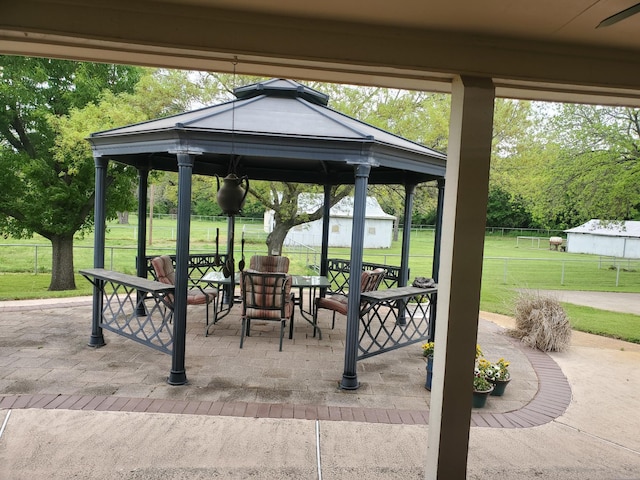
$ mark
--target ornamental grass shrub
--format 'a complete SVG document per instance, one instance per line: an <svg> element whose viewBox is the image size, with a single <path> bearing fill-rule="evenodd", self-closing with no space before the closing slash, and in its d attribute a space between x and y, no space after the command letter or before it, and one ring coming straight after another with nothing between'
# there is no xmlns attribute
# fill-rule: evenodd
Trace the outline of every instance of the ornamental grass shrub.
<svg viewBox="0 0 640 480"><path fill-rule="evenodd" d="M545 352L565 350L569 345L572 331L569 319L564 309L558 300L551 297L529 292L521 292L517 298L515 304L515 319L516 327L510 333L527 345Z"/></svg>

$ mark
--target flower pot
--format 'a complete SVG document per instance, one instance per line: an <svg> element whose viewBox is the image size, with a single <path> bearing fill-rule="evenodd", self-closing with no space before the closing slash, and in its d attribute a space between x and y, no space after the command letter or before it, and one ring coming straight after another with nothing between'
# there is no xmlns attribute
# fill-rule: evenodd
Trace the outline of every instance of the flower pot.
<svg viewBox="0 0 640 480"><path fill-rule="evenodd" d="M431 391L432 381L433 359L433 355L429 355L425 358L427 358L426 373L426 377L425 388L430 391Z"/></svg>
<svg viewBox="0 0 640 480"><path fill-rule="evenodd" d="M473 391L473 408L483 408L485 405L488 397L491 393L493 391L493 387L489 390L485 391Z"/></svg>
<svg viewBox="0 0 640 480"><path fill-rule="evenodd" d="M510 381L510 377L509 379L503 380L492 380L491 382L494 386L494 388L491 394L493 396L501 396L503 395L507 385Z"/></svg>

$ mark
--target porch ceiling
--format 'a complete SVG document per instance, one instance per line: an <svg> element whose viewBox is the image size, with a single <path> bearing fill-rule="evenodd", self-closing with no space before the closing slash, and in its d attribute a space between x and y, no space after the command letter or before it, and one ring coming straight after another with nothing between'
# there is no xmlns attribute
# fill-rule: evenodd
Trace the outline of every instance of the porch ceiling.
<svg viewBox="0 0 640 480"><path fill-rule="evenodd" d="M491 0L486 1L464 0L437 1L403 0L392 2L356 0L348 2L333 0L302 2L288 0L269 2L253 0L113 0L107 3L90 0L0 0L0 52L216 71L231 71L233 57L238 57L237 73L442 91L448 91L451 79L457 74L492 77L499 96L564 101L586 101L614 104L640 105L640 73L640 14L605 28L595 28L601 20L636 3L632 0L555 1Z"/></svg>

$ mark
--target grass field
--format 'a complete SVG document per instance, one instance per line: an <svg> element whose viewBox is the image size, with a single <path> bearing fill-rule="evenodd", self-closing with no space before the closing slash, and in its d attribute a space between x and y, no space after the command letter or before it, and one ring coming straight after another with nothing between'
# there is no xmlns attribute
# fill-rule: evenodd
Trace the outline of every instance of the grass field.
<svg viewBox="0 0 640 480"><path fill-rule="evenodd" d="M548 241L488 234L485 240L481 310L511 315L513 311L513 302L518 289L556 289L625 292L640 292L640 261L621 260L588 255L578 255L548 250ZM50 281L51 245L41 237L28 240L8 239L0 244L0 300L90 295L92 286L79 274L76 281L77 291L49 292L47 288ZM566 305L574 328L640 343L640 318L636 316ZM137 237L136 219L133 215L130 225L110 225L107 229L105 267L134 275ZM410 278L417 276L432 276L432 258L434 239L433 230L413 230L411 236L410 263ZM193 219L191 225L191 252L215 252L216 227L220 231L219 244L221 253L226 252L226 221L210 221ZM245 254L247 259L254 253L266 254L265 235L261 223L246 223L239 217L236 221L236 260L240 259L239 244L243 232L246 240ZM153 218L152 245L147 245L147 254L175 253L176 220ZM284 250L291 260L291 272L300 274L311 273L309 266L319 261L320 253L319 249ZM394 265L400 265L401 241L395 241L390 249L365 250L364 261ZM74 270L93 267L93 237L86 237L75 240ZM329 252L331 258L349 258L349 249L331 248Z"/></svg>

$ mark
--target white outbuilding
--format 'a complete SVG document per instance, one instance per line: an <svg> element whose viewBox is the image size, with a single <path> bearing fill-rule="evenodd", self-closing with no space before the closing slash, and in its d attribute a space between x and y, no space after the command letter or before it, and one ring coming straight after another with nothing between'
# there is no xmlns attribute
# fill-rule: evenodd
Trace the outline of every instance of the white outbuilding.
<svg viewBox="0 0 640 480"><path fill-rule="evenodd" d="M573 253L582 253L624 258L640 258L640 221L611 221L592 219L584 224L565 231L567 235L567 251Z"/></svg>
<svg viewBox="0 0 640 480"><path fill-rule="evenodd" d="M393 227L395 217L384 212L378 202L376 198L368 196L366 200L366 207L364 241L363 248L390 248L392 243ZM329 247L351 247L354 201L353 197L346 197L330 209L329 236ZM291 246L301 244L312 247L318 247L322 245L322 219L295 226L289 231L285 240L285 245ZM302 194L298 201L300 212L310 213L316 210L323 204L323 194ZM264 228L267 233L272 232L274 225L274 214L273 210L267 210L264 215Z"/></svg>

